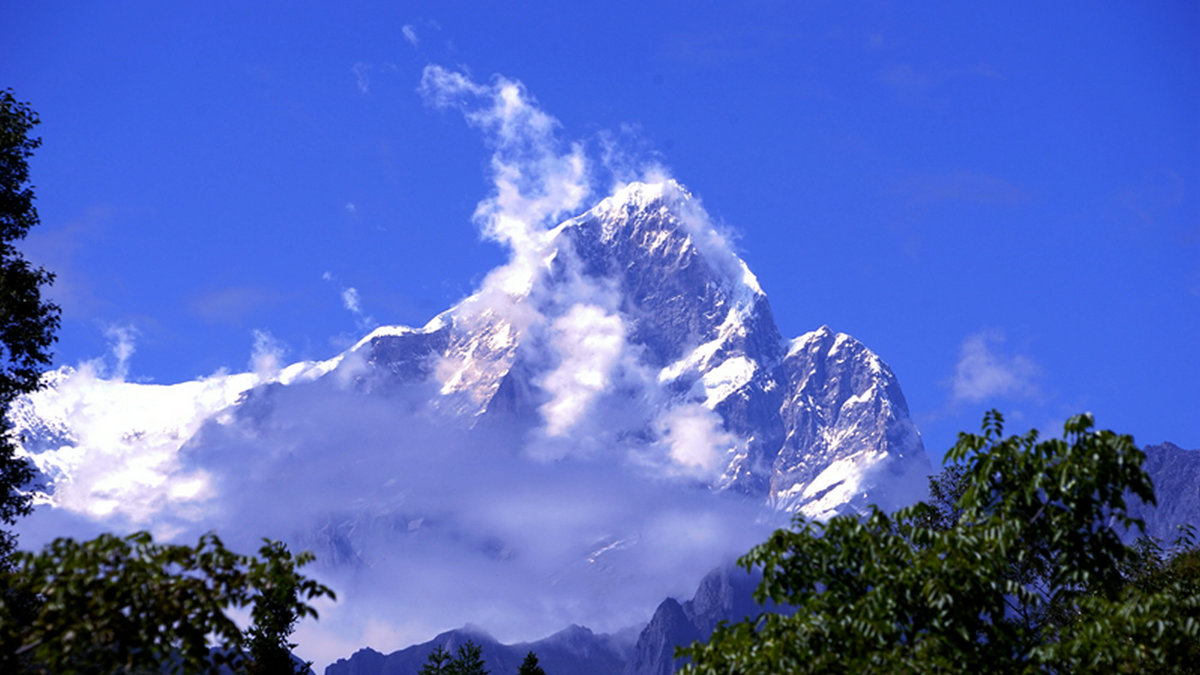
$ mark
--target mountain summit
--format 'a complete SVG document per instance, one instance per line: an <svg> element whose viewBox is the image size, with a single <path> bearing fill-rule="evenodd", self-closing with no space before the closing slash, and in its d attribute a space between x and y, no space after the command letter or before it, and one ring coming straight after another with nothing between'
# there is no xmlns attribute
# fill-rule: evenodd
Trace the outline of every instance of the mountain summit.
<svg viewBox="0 0 1200 675"><path fill-rule="evenodd" d="M534 455L556 457L569 452L635 447L642 462L661 462L661 469L703 478L715 488L762 498L778 509L826 517L840 508L864 506L882 486L893 490L896 477L928 474L927 460L898 383L888 366L857 340L824 327L790 341L782 340L759 282L686 190L671 181L628 184L593 208L547 232L534 269L501 269L480 291L420 329L380 328L350 351L364 367L358 378L383 391L433 380L439 386L434 406L472 426L487 420L526 424Z"/></svg>

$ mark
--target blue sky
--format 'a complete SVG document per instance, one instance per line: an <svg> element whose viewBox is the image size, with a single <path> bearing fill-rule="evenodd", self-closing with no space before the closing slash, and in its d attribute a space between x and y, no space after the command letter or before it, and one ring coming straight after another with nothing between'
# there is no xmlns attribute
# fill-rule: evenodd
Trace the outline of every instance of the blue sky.
<svg viewBox="0 0 1200 675"><path fill-rule="evenodd" d="M827 325L861 339L894 368L934 460L990 406L1003 410L1015 428L1052 427L1076 411L1091 410L1102 426L1134 434L1137 441L1200 448L1200 195L1200 6L1187 1L1100 5L910 3L542 3L535 11L491 3L258 3L37 3L8 9L0 49L0 82L41 113L44 144L31 164L43 223L25 244L30 256L60 274L52 295L65 310L57 363L71 364L105 354L116 335L135 336L128 377L166 383L247 367L257 330L286 346L292 358L328 358L376 324L421 324L470 292L507 252L480 237L470 215L489 190L485 141L457 114L430 108L415 91L428 63L517 80L561 125L560 138L664 165L740 236L738 250L760 279L785 336Z"/></svg>

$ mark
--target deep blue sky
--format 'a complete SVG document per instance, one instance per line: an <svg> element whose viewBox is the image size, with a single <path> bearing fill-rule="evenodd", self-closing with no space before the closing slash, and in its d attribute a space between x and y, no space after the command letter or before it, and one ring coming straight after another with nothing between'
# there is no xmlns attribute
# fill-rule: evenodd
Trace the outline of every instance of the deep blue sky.
<svg viewBox="0 0 1200 675"><path fill-rule="evenodd" d="M790 337L825 324L860 338L895 369L934 460L990 406L1006 411L1015 428L1052 426L1082 410L1145 444L1167 440L1200 449L1200 4L1185 1L1121 3L857 3L538 3L536 11L495 3L256 3L27 3L6 9L0 44L0 82L41 113L44 144L31 164L43 223L25 245L31 256L60 274L53 295L65 309L57 362L69 364L105 354L112 327L134 327L139 335L129 377L167 383L247 366L255 330L268 331L298 358L328 358L362 334L366 315L378 323L421 324L465 295L506 252L480 239L470 215L488 190L484 141L455 114L428 108L414 90L427 63L468 69L479 81L497 73L522 82L544 110L561 120L563 141L585 141L598 156L607 137L637 158L656 159L702 199L711 214L740 233L739 250L767 290L781 330ZM341 293L352 286L360 294L363 316L345 309Z"/></svg>

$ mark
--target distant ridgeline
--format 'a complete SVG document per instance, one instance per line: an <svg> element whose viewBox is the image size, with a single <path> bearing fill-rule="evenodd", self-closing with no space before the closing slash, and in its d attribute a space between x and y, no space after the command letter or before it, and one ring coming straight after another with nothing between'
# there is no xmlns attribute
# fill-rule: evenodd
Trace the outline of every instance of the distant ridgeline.
<svg viewBox="0 0 1200 675"><path fill-rule="evenodd" d="M675 647L706 640L720 621L735 622L764 610L751 598L760 578L732 565L716 569L704 578L692 599L682 602L667 597L657 608L648 624L638 630L634 627L615 634L596 634L584 627L572 626L543 640L503 646L481 630L470 626L438 635L433 640L385 655L368 648L328 666L324 675L416 675L432 651L439 645L451 652L468 639L482 644L485 662L492 675L515 673L526 653L534 650L548 675L559 673L577 675L669 675L679 669L683 662L674 658ZM1140 503L1130 511L1147 521L1146 534L1167 543L1175 538L1182 524L1200 528L1200 451L1182 449L1170 442L1146 447L1145 468L1152 477L1158 499L1157 508Z"/></svg>
<svg viewBox="0 0 1200 675"><path fill-rule="evenodd" d="M664 675L675 672L679 664L674 658L674 647L707 638L719 621L737 621L762 611L751 598L759 579L740 568L730 565L715 570L704 578L693 598L682 603L670 597L661 603L648 624L639 630L632 628L613 634L597 634L584 627L573 626L536 642L502 645L480 629L470 626L440 634L432 640L385 655L368 648L328 666L324 675L416 675L432 651L440 646L452 652L469 639L481 645L483 658L491 675L514 675L526 654L533 650L547 675Z"/></svg>

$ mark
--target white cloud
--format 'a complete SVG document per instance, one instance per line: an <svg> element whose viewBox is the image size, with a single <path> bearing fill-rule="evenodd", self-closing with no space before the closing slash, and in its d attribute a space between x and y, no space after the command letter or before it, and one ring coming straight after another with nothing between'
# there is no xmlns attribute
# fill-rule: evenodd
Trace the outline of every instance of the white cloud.
<svg viewBox="0 0 1200 675"><path fill-rule="evenodd" d="M761 506L684 483L665 481L604 457L564 456L550 463L502 450L520 445L520 435L494 429L472 432L440 426L420 409L429 392L419 388L371 397L337 378L254 391L247 406L196 433L204 413L228 404L243 392L229 386L237 375L165 387L107 383L71 416L82 453L58 497L65 508L96 519L98 529L144 527L185 540L214 527L234 550L253 551L262 536L286 539L295 550L312 549L319 557L314 572L338 591L338 604L322 608L320 623L307 622L299 632L301 655L329 662L368 644L385 652L473 621L505 640L535 639L576 622L604 632L645 621L665 595L689 593L707 570L761 540L771 525L756 522ZM35 517L21 533L26 545L40 545L49 533ZM595 311L589 324L605 326L605 316ZM394 619L396 606L405 606L407 618ZM604 363L593 371L603 378Z"/></svg>
<svg viewBox="0 0 1200 675"><path fill-rule="evenodd" d="M178 526L171 523L199 516L198 507L213 494L207 471L183 468L178 451L215 412L233 403L240 394L255 383L254 375L232 378L221 375L171 386L128 383L119 374L109 379L100 375L92 362L80 364L77 369L64 367L50 376L52 387L32 394L19 404L36 410L39 417L61 427L65 432L58 447L42 449L36 456L37 465L53 484L53 501L64 509L139 527L157 519L160 531Z"/></svg>
<svg viewBox="0 0 1200 675"><path fill-rule="evenodd" d="M131 324L120 325L112 324L105 329L104 334L109 339L111 354L115 361L112 378L123 381L128 375L129 360L136 350L136 339L140 332Z"/></svg>
<svg viewBox="0 0 1200 675"><path fill-rule="evenodd" d="M326 364L295 364L285 374L280 366L287 347L265 331L253 331L254 344L250 360L251 372L231 374L222 371L191 381L168 385L127 382L129 357L133 352L133 329L126 326L106 331L115 341L112 351L119 365L109 370L101 357L46 373L46 387L16 401L20 419L40 419L51 431L50 444L27 450L52 487L52 502L65 510L103 520L113 526L150 527L158 536L167 536L211 514L210 501L216 493L209 468L188 464L181 449L195 440L206 423L229 424L234 420L227 411L255 386L283 379L292 382L309 380L329 370Z"/></svg>
<svg viewBox="0 0 1200 675"><path fill-rule="evenodd" d="M361 94L368 94L370 90L370 75L371 65L361 62L357 62L351 68L356 80L356 84Z"/></svg>
<svg viewBox="0 0 1200 675"><path fill-rule="evenodd" d="M361 313L360 299L357 289L353 287L348 287L342 290L341 296L344 308L357 315Z"/></svg>
<svg viewBox="0 0 1200 675"><path fill-rule="evenodd" d="M735 448L738 442L736 437L724 430L722 418L713 411L699 404L683 404L666 411L658 420L672 460L685 471L702 478L713 478L720 470L729 450Z"/></svg>
<svg viewBox="0 0 1200 675"><path fill-rule="evenodd" d="M265 381L278 377L280 371L283 365L282 358L286 355L287 347L266 330L252 330L253 345L250 363L251 370L260 380Z"/></svg>
<svg viewBox="0 0 1200 675"><path fill-rule="evenodd" d="M352 202L347 202L344 207L346 211L349 215L353 216L357 215L358 211L356 204Z"/></svg>
<svg viewBox="0 0 1200 675"><path fill-rule="evenodd" d="M357 288L350 286L341 286L337 277L332 272L326 271L322 274L322 280L332 284L336 284L340 287L339 296L342 306L354 316L356 329L362 332L369 331L379 325L374 317L365 312L361 296Z"/></svg>
<svg viewBox="0 0 1200 675"><path fill-rule="evenodd" d="M474 216L485 237L512 247L510 263L492 273L484 285L511 296L522 296L528 293L548 251L547 231L560 217L577 212L591 193L588 163L582 144L576 143L564 148L555 136L559 122L538 108L521 83L497 76L488 84L475 83L467 74L432 65L425 67L419 90L430 106L459 109L468 122L484 132L493 151L490 163L494 193L478 204Z"/></svg>
<svg viewBox="0 0 1200 675"><path fill-rule="evenodd" d="M562 362L542 380L541 386L552 398L540 408L546 422L546 433L552 437L564 435L585 415L595 399L610 389L612 371L619 361L626 344L625 328L621 317L595 305L576 304L562 316L555 319L551 327L551 341Z"/></svg>
<svg viewBox="0 0 1200 675"><path fill-rule="evenodd" d="M355 287L345 287L341 293L341 298L344 308L351 312L355 316L356 326L359 330L364 332L375 328L378 324L375 319L364 311L360 295L358 291Z"/></svg>
<svg viewBox="0 0 1200 675"><path fill-rule="evenodd" d="M419 45L419 37L414 26L410 24L402 27L401 31L404 38L409 44L415 47Z"/></svg>
<svg viewBox="0 0 1200 675"><path fill-rule="evenodd" d="M1002 333L995 331L983 331L968 336L961 345L959 358L952 381L952 397L955 402L977 402L996 397L1025 398L1036 396L1038 391L1034 381L1038 371L1034 362L1027 357L1019 354L1006 354L1001 351L1005 339Z"/></svg>

